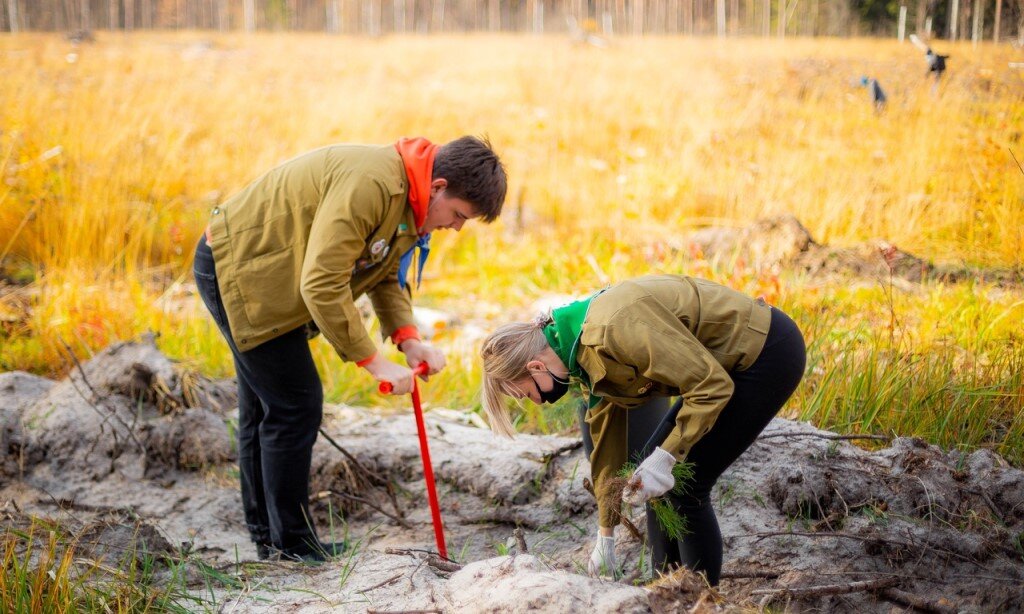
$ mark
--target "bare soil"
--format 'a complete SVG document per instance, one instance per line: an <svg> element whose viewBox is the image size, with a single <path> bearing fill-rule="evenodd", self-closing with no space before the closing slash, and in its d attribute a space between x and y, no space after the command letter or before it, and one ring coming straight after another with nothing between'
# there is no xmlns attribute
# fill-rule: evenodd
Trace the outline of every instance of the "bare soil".
<svg viewBox="0 0 1024 614"><path fill-rule="evenodd" d="M112 346L58 382L16 372L0 374L0 506L6 526L24 526L30 514L52 519L68 529L77 557L113 564L127 553L204 562L240 582L232 585L214 583L195 570L189 580L194 591L225 611L659 612L752 610L767 606L786 611L891 612L915 608L939 612L1024 611L1024 474L990 452L944 451L909 437L876 443L873 452L803 423L777 419L720 481L714 496L725 542L725 568L719 591L709 591L699 578L682 571L652 582L642 560L643 545L619 528L616 549L626 568L624 580L588 578L584 572L596 525L596 505L581 483L590 470L577 438L523 435L510 442L464 422L428 415L427 425L450 555L458 566L426 555L435 549L412 415L388 415L373 408L329 406L315 451L312 477L313 507L321 537L348 538L350 553L317 568L286 562L259 562L245 532L237 486L231 425L234 411L231 382L214 382L179 371L149 340ZM516 526L524 531L526 554L511 536Z"/></svg>

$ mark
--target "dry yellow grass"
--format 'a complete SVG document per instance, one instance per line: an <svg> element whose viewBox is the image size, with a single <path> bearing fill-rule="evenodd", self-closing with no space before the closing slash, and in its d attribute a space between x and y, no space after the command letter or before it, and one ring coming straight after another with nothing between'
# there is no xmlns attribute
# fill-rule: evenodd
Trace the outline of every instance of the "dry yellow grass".
<svg viewBox="0 0 1024 614"><path fill-rule="evenodd" d="M940 45L951 57L948 77L936 90L925 76L924 58L913 46L884 40L622 39L606 50L574 45L563 37L484 36L352 38L306 35L99 34L97 43L76 47L54 35L0 36L0 253L8 273L36 280L4 300L0 369L26 368L54 375L67 368L61 338L82 354L148 329L159 330L168 353L222 374L231 368L226 348L189 291L191 252L211 206L281 160L332 142L389 142L400 136L424 135L441 142L464 134L489 134L511 174L510 200L504 220L490 227L474 225L462 235L439 236L420 301L494 321L545 292L574 292L654 269L700 270L697 264L653 258L665 241L699 225L743 223L775 213L794 213L819 241L841 245L880 236L931 260L1019 268L1024 244L1024 176L1010 155L1023 159L1024 93L1020 72L1007 67L1022 55L1008 46ZM944 324L943 309L964 295L940 291L903 300L915 341L933 339ZM449 340L456 369L432 387L451 404L471 402L477 377L472 344ZM1019 291L978 299L988 341L999 342L1021 315ZM324 343L316 346L334 399L352 400L370 390L370 380L332 358ZM785 279L773 297L794 309L822 298L823 291ZM877 115L858 82L862 74L879 79L890 98L886 112ZM732 283L752 292L775 286L774 274L751 271L732 275Z"/></svg>

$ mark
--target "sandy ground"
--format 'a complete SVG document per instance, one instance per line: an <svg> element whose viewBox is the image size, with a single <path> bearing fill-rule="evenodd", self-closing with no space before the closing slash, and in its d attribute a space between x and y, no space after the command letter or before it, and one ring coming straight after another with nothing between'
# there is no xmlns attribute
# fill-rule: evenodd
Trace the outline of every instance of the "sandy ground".
<svg viewBox="0 0 1024 614"><path fill-rule="evenodd" d="M720 481L714 497L726 545L723 581L715 593L687 572L650 582L642 544L619 528L616 547L627 577L619 581L590 578L583 573L596 526L596 507L581 482L590 472L578 439L524 435L510 442L458 419L458 413L427 419L449 553L460 565L448 565L426 555L435 549L414 423L411 415L384 415L370 408L328 407L323 429L341 450L322 435L316 445L312 478L313 508L322 537L346 537L352 546L347 554L318 568L283 562L258 562L243 525L229 424L233 412L230 382L211 382L181 375L150 341L112 346L58 383L18 372L0 374L0 507L9 526L24 522L29 514L55 519L74 529L79 557L107 560L141 549L177 560L203 561L234 580L228 586L196 572L189 586L215 610L234 611L647 612L741 610L767 607L789 611L889 612L918 608L928 611L1006 612L1024 610L1024 474L990 452L946 452L912 438L895 439L873 453L805 424L777 419ZM528 552L521 553L511 532L523 529Z"/></svg>

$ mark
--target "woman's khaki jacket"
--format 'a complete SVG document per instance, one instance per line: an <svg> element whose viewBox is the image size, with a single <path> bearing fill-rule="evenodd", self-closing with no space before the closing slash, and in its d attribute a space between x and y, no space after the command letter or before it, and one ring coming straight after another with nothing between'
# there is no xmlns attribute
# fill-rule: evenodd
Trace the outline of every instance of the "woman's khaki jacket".
<svg viewBox="0 0 1024 614"><path fill-rule="evenodd" d="M695 278L674 275L645 276L615 285L593 299L581 330L576 360L588 376L592 402L586 418L595 447L591 456L592 474L599 497L599 519L602 526L615 526L615 512L603 495L607 482L627 461L627 411L654 396L682 396L683 402L673 430L661 446L682 461L695 442L709 431L735 389L729 372L749 368L761 353L770 324L770 308L760 299L752 299L727 287Z"/></svg>

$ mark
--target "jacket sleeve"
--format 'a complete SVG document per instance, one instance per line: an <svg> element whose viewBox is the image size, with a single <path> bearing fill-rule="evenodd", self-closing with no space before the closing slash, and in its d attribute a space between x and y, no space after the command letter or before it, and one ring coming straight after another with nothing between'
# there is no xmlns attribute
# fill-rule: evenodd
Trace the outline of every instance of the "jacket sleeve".
<svg viewBox="0 0 1024 614"><path fill-rule="evenodd" d="M627 409L603 400L587 411L586 419L593 442L593 450L590 457L591 471L598 507L599 525L608 528L616 526L619 522L620 507L610 493L611 481L627 461Z"/></svg>
<svg viewBox="0 0 1024 614"><path fill-rule="evenodd" d="M367 292L380 323L380 331L383 339L389 338L395 330L401 327L414 325L411 296L411 284L407 284L405 289L400 288L397 273L400 262L396 260L387 276Z"/></svg>
<svg viewBox="0 0 1024 614"><path fill-rule="evenodd" d="M734 392L734 383L726 371L690 331L669 311L641 301L631 306L628 314L616 320L606 331L608 345L605 349L620 362L633 366L644 377L679 389L684 400L674 428L661 446L682 461L693 445L710 430Z"/></svg>
<svg viewBox="0 0 1024 614"><path fill-rule="evenodd" d="M350 176L333 183L323 197L312 224L303 264L300 282L301 295L314 321L325 337L344 360L356 362L372 357L377 350L364 325L352 293L351 280L355 263L365 247L367 239L378 225L390 195L385 186L372 178Z"/></svg>

